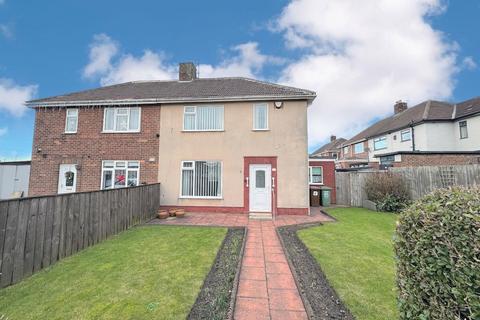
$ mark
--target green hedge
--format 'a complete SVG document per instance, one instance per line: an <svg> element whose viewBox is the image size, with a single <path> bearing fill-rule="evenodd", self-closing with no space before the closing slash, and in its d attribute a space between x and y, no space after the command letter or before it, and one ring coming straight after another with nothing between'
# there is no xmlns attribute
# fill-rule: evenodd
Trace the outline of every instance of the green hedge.
<svg viewBox="0 0 480 320"><path fill-rule="evenodd" d="M414 203L400 215L395 238L395 249L397 257L397 282L399 290L400 319L480 319L480 189L456 188L437 190Z"/></svg>

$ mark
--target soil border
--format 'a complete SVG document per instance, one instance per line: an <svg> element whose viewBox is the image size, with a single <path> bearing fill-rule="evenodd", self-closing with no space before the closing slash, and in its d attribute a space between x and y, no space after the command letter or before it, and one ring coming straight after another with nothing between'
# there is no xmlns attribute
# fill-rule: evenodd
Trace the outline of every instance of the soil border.
<svg viewBox="0 0 480 320"><path fill-rule="evenodd" d="M241 266L248 231L246 227L229 227L211 268L203 283L202 287L186 319L233 319ZM228 299L228 308L219 308L217 298L223 295L227 288L229 292ZM239 247L235 243L235 239L240 237L241 241ZM236 258L236 263L230 263ZM228 288L224 287L226 283Z"/></svg>
<svg viewBox="0 0 480 320"><path fill-rule="evenodd" d="M304 304L309 319L328 320L332 319L353 320L355 318L341 300L333 287L331 286L321 268L306 246L299 238L297 232L299 230L323 225L319 223L310 223L288 226L279 227L276 230L298 289Z"/></svg>

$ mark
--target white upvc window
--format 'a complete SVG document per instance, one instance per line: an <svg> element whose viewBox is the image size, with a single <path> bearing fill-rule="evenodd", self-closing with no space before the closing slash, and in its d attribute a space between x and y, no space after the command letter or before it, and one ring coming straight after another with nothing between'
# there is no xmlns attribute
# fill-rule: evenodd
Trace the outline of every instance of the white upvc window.
<svg viewBox="0 0 480 320"><path fill-rule="evenodd" d="M364 144L365 143L361 142L354 145L354 153L356 154L363 153L364 151Z"/></svg>
<svg viewBox="0 0 480 320"><path fill-rule="evenodd" d="M411 130L409 129L405 129L407 130L402 130L401 133L401 142L410 141L411 139Z"/></svg>
<svg viewBox="0 0 480 320"><path fill-rule="evenodd" d="M266 103L262 103L260 104L254 104L253 109L253 130L268 130L268 104Z"/></svg>
<svg viewBox="0 0 480 320"><path fill-rule="evenodd" d="M387 147L387 139L384 135L383 137L375 138L374 141L374 149L375 151L378 150L386 149Z"/></svg>
<svg viewBox="0 0 480 320"><path fill-rule="evenodd" d="M141 107L115 107L113 108L104 108L104 119L103 132L140 132L141 112Z"/></svg>
<svg viewBox="0 0 480 320"><path fill-rule="evenodd" d="M459 123L460 135L460 139L464 139L468 138L468 132L467 121L460 121Z"/></svg>
<svg viewBox="0 0 480 320"><path fill-rule="evenodd" d="M184 106L183 129L185 131L224 131L224 106Z"/></svg>
<svg viewBox="0 0 480 320"><path fill-rule="evenodd" d="M180 197L185 198L219 199L222 197L222 165L220 161L182 161L181 166Z"/></svg>
<svg viewBox="0 0 480 320"><path fill-rule="evenodd" d="M343 146L343 152L344 156L347 156L349 152L349 146L345 146L344 148Z"/></svg>
<svg viewBox="0 0 480 320"><path fill-rule="evenodd" d="M65 129L65 133L75 133L77 132L78 124L78 109L72 109L68 108L70 109L66 109L66 116Z"/></svg>
<svg viewBox="0 0 480 320"><path fill-rule="evenodd" d="M309 166L309 183L312 184L323 184L323 167L321 166Z"/></svg>
<svg viewBox="0 0 480 320"><path fill-rule="evenodd" d="M140 165L139 161L126 161L122 160L118 161L110 160L102 161L102 170L101 189L108 189L128 187L137 186L139 185L139 177Z"/></svg>

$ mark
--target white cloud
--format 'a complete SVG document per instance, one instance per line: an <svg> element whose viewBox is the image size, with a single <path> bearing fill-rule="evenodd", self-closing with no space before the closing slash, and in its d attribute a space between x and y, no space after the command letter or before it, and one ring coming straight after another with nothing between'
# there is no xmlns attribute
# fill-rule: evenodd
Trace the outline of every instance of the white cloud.
<svg viewBox="0 0 480 320"><path fill-rule="evenodd" d="M313 146L327 139L330 134L343 135L347 138L362 129L375 118L389 115L393 110L393 102L402 98L413 104L429 98L444 99L451 96L454 85L453 77L458 70L456 63L456 45L446 40L441 33L431 27L426 19L431 15L441 13L445 8L440 0L413 0L409 1L369 0L360 1L356 0L295 0L286 6L276 22L276 29L284 33L286 47L300 49L300 58L286 67L279 80L284 83L317 91L317 98L309 110L309 144Z"/></svg>
<svg viewBox="0 0 480 320"><path fill-rule="evenodd" d="M7 134L8 130L8 128L6 127L2 127L4 128L0 128L0 137L6 134Z"/></svg>
<svg viewBox="0 0 480 320"><path fill-rule="evenodd" d="M12 28L4 24L0 24L0 34L7 38L12 38L13 36L13 32Z"/></svg>
<svg viewBox="0 0 480 320"><path fill-rule="evenodd" d="M199 67L201 77L217 77L240 76L254 78L261 77L260 74L266 64L283 64L285 60L277 57L261 54L258 48L258 43L254 42L248 42L233 47L231 50L237 54L232 57L228 58L223 61L217 66L201 64Z"/></svg>
<svg viewBox="0 0 480 320"><path fill-rule="evenodd" d="M474 57L468 56L463 59L462 64L463 68L469 70L475 70L477 68L477 64L473 58Z"/></svg>
<svg viewBox="0 0 480 320"><path fill-rule="evenodd" d="M89 62L83 71L84 78L99 79L102 85L106 85L136 80L159 80L176 79L178 65L167 61L163 52L154 52L148 49L144 51L143 55L137 57L131 54L120 54L120 47L118 43L105 34L94 35L94 40L90 46ZM200 64L198 69L202 77L215 77L234 76L259 77L263 67L269 63L279 64L284 62L283 59L261 54L258 48L258 44L254 42L249 42L232 47L230 53L234 53L216 65L204 64Z"/></svg>
<svg viewBox="0 0 480 320"><path fill-rule="evenodd" d="M22 116L26 109L24 105L24 101L30 100L36 95L38 87L37 85L29 85L23 86L16 84L13 80L4 78L0 78L0 111L5 111L15 116Z"/></svg>

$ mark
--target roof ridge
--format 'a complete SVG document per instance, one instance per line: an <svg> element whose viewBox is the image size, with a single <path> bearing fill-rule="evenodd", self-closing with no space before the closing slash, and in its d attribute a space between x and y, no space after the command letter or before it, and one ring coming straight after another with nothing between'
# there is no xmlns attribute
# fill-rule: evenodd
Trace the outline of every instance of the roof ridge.
<svg viewBox="0 0 480 320"><path fill-rule="evenodd" d="M292 89L300 91L305 92L316 95L316 92L311 90L302 89L297 87L289 86L281 84L274 83L269 81L255 79L251 78L243 77L238 77L239 79L243 79L249 81L265 84L270 85L281 88L285 88Z"/></svg>

